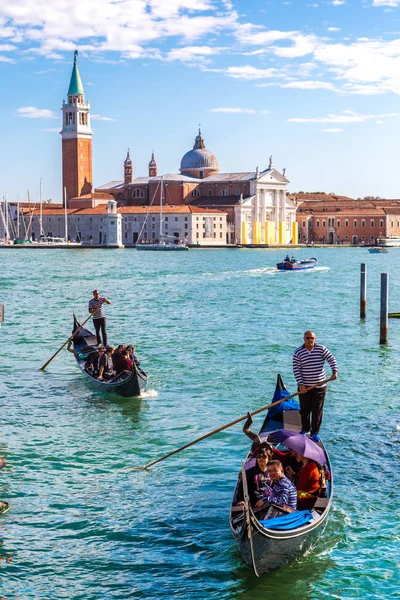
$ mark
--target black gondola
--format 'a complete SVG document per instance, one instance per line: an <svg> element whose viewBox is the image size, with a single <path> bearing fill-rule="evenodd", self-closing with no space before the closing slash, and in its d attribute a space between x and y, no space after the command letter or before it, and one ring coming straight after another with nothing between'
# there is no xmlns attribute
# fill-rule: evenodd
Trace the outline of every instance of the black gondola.
<svg viewBox="0 0 400 600"><path fill-rule="evenodd" d="M250 504L247 488L245 470L251 456L250 452L242 468L242 477L245 501L244 506L237 506L238 482L235 489L230 515L230 528L245 561L254 571L257 576L261 574L286 565L295 558L310 549L325 528L332 503L333 489L333 477L328 455L322 442L317 442L324 458L320 465L328 475L329 479L327 483L326 492L316 499L313 507L308 511L299 511L276 518L267 518L260 519L260 515ZM294 404L287 402L269 411L258 435L262 441L267 440L274 442L270 435L280 430L289 430L293 432L299 432L301 428L301 422L299 412ZM279 374L273 402L289 395Z"/></svg>
<svg viewBox="0 0 400 600"><path fill-rule="evenodd" d="M99 380L93 376L87 366L87 359L92 352L97 352L97 338L90 330L83 328L72 338L75 358L79 367L92 387L105 392L114 393L124 397L130 397L139 396L147 381L147 375L141 368L134 364L131 372L125 371L110 380L105 381ZM81 326L74 315L74 320L73 333Z"/></svg>

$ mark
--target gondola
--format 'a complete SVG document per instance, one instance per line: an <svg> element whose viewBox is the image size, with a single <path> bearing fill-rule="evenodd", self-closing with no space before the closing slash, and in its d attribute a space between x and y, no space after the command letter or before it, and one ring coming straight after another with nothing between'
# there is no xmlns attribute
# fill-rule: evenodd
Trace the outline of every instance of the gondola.
<svg viewBox="0 0 400 600"><path fill-rule="evenodd" d="M280 263L277 264L277 269L287 271L295 271L315 268L319 261L315 258L308 258L310 259L299 260L301 261L291 260L284 260Z"/></svg>
<svg viewBox="0 0 400 600"><path fill-rule="evenodd" d="M124 397L130 397L139 396L147 381L147 375L142 369L134 364L132 371L128 372L124 372L112 379L107 381L101 381L92 376L86 367L86 360L91 352L97 352L97 338L90 330L83 328L72 338L75 358L79 367L92 387L105 392L117 394ZM74 319L73 332L81 327L74 314Z"/></svg>
<svg viewBox="0 0 400 600"><path fill-rule="evenodd" d="M312 509L285 513L275 509L275 515L268 519L268 510L257 511L251 507L248 496L245 472L246 464L251 466L252 456L250 451L242 467L241 476L243 486L245 505L237 506L240 481L236 484L230 512L230 528L245 562L252 568L257 576L284 566L309 549L324 530L332 504L333 486L333 478L328 455L322 442L317 442L325 461L321 466L327 477L326 486L322 487ZM298 404L292 398L269 410L258 435L262 441L268 439L277 449L284 450L284 446L273 441L270 435L283 429L298 433L302 429ZM289 395L279 374L273 401L274 402ZM283 516L275 516L278 511Z"/></svg>

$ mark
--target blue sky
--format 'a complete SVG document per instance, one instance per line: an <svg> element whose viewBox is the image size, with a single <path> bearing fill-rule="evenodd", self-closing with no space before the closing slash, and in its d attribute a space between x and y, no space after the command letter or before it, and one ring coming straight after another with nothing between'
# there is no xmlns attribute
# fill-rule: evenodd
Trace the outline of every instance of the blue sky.
<svg viewBox="0 0 400 600"><path fill-rule="evenodd" d="M53 0L19 0L13 3L0 1L1 140L0 149L0 195L7 193L10 200L25 199L29 188L32 200L36 200L42 177L43 197L61 201L61 105L68 88L74 49L79 49L79 66L87 98L92 102L94 186L122 178L125 153L130 146L136 176L144 176L153 149L161 172L178 172L182 155L191 148L200 123L207 147L216 154L222 172L266 169L270 154L277 169L286 168L290 191L326 191L358 197L369 195L400 199L397 177L400 148L400 0L282 0Z"/></svg>

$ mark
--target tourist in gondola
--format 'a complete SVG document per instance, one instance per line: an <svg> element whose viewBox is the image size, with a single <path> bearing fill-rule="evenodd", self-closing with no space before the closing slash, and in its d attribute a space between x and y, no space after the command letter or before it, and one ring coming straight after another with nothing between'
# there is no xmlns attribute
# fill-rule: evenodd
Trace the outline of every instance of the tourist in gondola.
<svg viewBox="0 0 400 600"><path fill-rule="evenodd" d="M116 374L113 363L112 356L114 352L114 346L107 346L105 353L104 352L99 361L99 374L97 378L99 380L109 380L113 378Z"/></svg>
<svg viewBox="0 0 400 600"><path fill-rule="evenodd" d="M89 313L93 314L93 321L96 332L97 340L97 344L100 345L101 341L100 330L103 340L103 345L107 346L106 319L104 308L104 304L111 304L111 301L105 297L101 297L98 290L93 290L93 298L89 302L88 309Z"/></svg>
<svg viewBox="0 0 400 600"><path fill-rule="evenodd" d="M256 464L250 468L246 470L246 477L250 503L253 507L262 495L267 485L267 478L268 474L267 467L268 462L271 458L272 454L268 448L263 448L259 450L256 459ZM243 497L243 487L241 482L238 492L238 505L244 504Z"/></svg>
<svg viewBox="0 0 400 600"><path fill-rule="evenodd" d="M255 496L259 498L254 506L261 507L266 503L273 504L288 510L296 510L297 504L297 490L293 484L284 474L283 467L280 461L276 460L273 460L268 463L267 470L269 484L266 485L263 490L255 491Z"/></svg>
<svg viewBox="0 0 400 600"><path fill-rule="evenodd" d="M297 474L293 473L296 477L296 485L298 501L298 508L301 509L311 508L315 504L321 485L321 477L319 468L315 462L300 454L296 451L293 451L293 455L300 465L300 469ZM290 468L289 475L291 470Z"/></svg>
<svg viewBox="0 0 400 600"><path fill-rule="evenodd" d="M311 431L310 438L316 442L320 441L319 431L321 426L323 413L323 408L326 391L326 375L324 366L327 361L332 371L331 380L335 380L338 375L338 367L336 359L328 349L322 345L316 343L316 336L314 332L310 330L304 333L304 344L295 351L293 357L293 372L298 385L302 425L302 429L301 433L305 435L310 431L310 415L311 417ZM317 384L321 381L321 386L306 392L307 387Z"/></svg>

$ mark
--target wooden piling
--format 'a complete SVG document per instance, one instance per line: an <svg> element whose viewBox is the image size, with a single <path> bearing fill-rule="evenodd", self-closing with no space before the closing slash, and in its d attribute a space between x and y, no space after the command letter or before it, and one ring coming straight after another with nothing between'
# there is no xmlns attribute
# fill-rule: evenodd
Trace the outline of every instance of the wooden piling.
<svg viewBox="0 0 400 600"><path fill-rule="evenodd" d="M381 285L380 308L380 344L386 344L388 340L388 291L389 273L381 273Z"/></svg>
<svg viewBox="0 0 400 600"><path fill-rule="evenodd" d="M366 291L367 271L367 267L365 263L361 263L361 267L360 290L360 318L365 318L366 316Z"/></svg>

